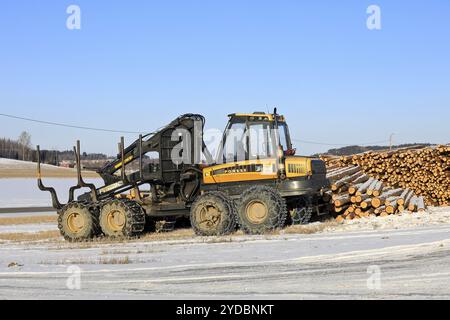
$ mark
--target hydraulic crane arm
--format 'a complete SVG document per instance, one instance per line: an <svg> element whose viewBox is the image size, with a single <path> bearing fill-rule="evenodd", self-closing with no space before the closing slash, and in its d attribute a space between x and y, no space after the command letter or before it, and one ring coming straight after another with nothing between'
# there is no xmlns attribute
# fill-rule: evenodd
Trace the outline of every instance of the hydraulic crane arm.
<svg viewBox="0 0 450 320"><path fill-rule="evenodd" d="M84 182L81 175L80 145L77 141L77 147L74 148L78 180L78 184L70 189L69 202L75 201L75 190L88 187L91 191L77 198L80 200L87 201L96 201L143 183L157 181L163 185L171 185L178 183L182 183L182 176L184 171L189 168L198 167L199 163L185 164L180 165L173 163L171 156L171 150L180 142L173 139L174 130L181 129L188 130L191 135L191 144L189 151L193 154L199 151L194 148L194 138L201 144L201 151L209 164L214 161L203 140L203 134L205 119L202 115L196 114L184 114L173 121L168 125L155 132L140 137L125 149L122 140L121 140L119 153L116 158L97 171L104 181L104 186L97 189L93 184L89 184ZM40 190L50 192L52 199L53 207L59 210L66 206L60 202L54 188L47 187L42 183L40 165L40 151L38 146L37 150L38 158L38 185ZM146 153L156 151L159 155L158 164L159 170L156 172L143 172L143 159ZM136 160L139 160L139 171L127 176L125 171L126 165ZM121 175L114 174L121 169Z"/></svg>
<svg viewBox="0 0 450 320"><path fill-rule="evenodd" d="M197 135L197 137L191 137L191 139L200 138L201 140L201 151L205 157L208 163L212 163L213 159L203 140L203 132L205 123L205 119L202 115L196 114L185 114L180 116L168 125L155 132L146 135L139 138L126 148L123 149L123 155L120 151L116 158L97 171L107 185L121 179L114 174L128 164L138 159L142 159L146 153L156 151L160 153L160 157L166 158L169 155L161 153L167 153L166 148L168 138L172 141L172 137L167 135L172 133L175 130L181 128L187 130L193 135ZM195 121L199 122L198 127L195 128ZM200 130L200 132L196 132L195 129ZM163 159L167 161L169 159Z"/></svg>

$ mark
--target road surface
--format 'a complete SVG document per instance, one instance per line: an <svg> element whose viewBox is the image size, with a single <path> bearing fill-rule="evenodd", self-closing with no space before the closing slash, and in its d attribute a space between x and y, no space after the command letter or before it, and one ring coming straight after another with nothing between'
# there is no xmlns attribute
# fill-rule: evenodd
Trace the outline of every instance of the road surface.
<svg viewBox="0 0 450 320"><path fill-rule="evenodd" d="M252 299L450 299L450 223L413 229L324 233L312 235L291 235L202 239L155 242L136 241L127 243L74 245L62 242L50 243L15 244L7 243L0 244L0 299L7 299Z"/></svg>

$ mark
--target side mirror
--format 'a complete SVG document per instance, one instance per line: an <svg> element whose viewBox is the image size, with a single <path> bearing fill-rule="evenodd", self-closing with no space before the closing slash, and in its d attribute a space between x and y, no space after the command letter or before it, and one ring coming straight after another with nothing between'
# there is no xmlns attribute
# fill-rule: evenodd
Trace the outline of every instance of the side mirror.
<svg viewBox="0 0 450 320"><path fill-rule="evenodd" d="M296 149L289 149L285 151L285 155L288 156L294 156L296 153Z"/></svg>

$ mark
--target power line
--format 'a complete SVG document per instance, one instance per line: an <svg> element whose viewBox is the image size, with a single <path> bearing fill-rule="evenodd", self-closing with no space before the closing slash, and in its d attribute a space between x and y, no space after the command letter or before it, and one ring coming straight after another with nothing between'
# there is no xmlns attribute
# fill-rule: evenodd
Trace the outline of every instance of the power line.
<svg viewBox="0 0 450 320"><path fill-rule="evenodd" d="M41 120L24 117L7 114L0 113L0 117L1 116L14 119L43 124L56 126L86 130L105 132L117 133L126 134L142 134L142 132L134 131L127 131L111 129L103 128L98 128L85 126L75 125L50 121ZM302 143L318 145L329 146L340 146L359 145L363 146L364 145L369 145L389 142L389 140L385 140L366 143L355 144L335 143L330 143L318 142L305 140L295 139L291 140Z"/></svg>
<svg viewBox="0 0 450 320"><path fill-rule="evenodd" d="M303 140L295 139L291 139L294 141L309 144L321 145L328 146L347 146L358 145L360 146L376 144L389 142L389 140L375 141L374 142L362 143L354 144L356 143L326 143L318 142Z"/></svg>
<svg viewBox="0 0 450 320"><path fill-rule="evenodd" d="M97 128L84 126L74 125L62 123L47 121L34 119L7 114L0 113L0 117L1 116L14 119L26 121L43 124L56 126L63 127L94 131L109 132L115 133L130 134L140 134L143 132L131 131L126 131L110 129L101 128Z"/></svg>

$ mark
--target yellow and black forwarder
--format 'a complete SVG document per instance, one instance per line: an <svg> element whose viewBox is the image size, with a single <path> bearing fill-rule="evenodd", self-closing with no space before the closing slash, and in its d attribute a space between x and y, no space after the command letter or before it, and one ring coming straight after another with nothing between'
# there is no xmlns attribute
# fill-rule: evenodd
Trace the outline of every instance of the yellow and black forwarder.
<svg viewBox="0 0 450 320"><path fill-rule="evenodd" d="M80 142L74 149L78 178L78 184L69 190L69 202L61 205L54 188L44 186L41 178L40 167L40 152L38 146L38 185L40 189L51 193L53 205L58 211L58 226L67 241L83 241L101 235L111 237L131 237L140 235L146 228L167 230L173 227L178 218L188 218L197 235L206 236L224 235L235 231L238 227L248 234L261 234L291 224L307 224L313 215L326 213L327 206L322 202L323 191L329 186L324 162L314 158L295 156L296 151L292 146L288 127L284 117L277 114L276 108L273 114L258 112L250 114L231 114L217 153L217 157L213 158L203 139L205 120L203 116L196 114L184 114L159 131L143 136L125 149L122 137L117 158L98 171L105 185L97 187L84 181L81 174ZM74 199L76 190L86 188L90 191Z"/></svg>

